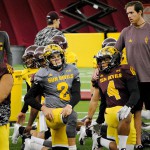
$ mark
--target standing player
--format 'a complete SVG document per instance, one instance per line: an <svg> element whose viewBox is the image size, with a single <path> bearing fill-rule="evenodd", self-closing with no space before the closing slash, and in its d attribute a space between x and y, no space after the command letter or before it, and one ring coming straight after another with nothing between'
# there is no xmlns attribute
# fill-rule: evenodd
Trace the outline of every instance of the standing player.
<svg viewBox="0 0 150 150"><path fill-rule="evenodd" d="M7 63L12 66L12 53L10 49L10 45L9 38L8 34L4 31L0 31L0 63L3 63L4 61L4 57L6 53ZM0 29L1 27L1 19L0 21Z"/></svg>
<svg viewBox="0 0 150 150"><path fill-rule="evenodd" d="M105 120L108 126L107 132L107 136L112 138L114 135L118 135L118 138L115 137L117 142L119 137L119 150L125 150L126 148L127 139L130 140L130 144L134 145L136 141L135 136L135 131L134 129L134 134L131 134L130 129L130 124L132 116L130 112L133 107L138 101L139 97L139 93L134 69L131 66L127 65L120 65L120 54L117 49L108 46L100 50L97 56L97 62L99 70L99 78L98 82L94 82L94 87L95 87L93 95L90 104L88 112L88 116L84 124L89 125L96 110L100 96L102 97L100 98L106 101L106 106L107 106L105 114ZM108 148L110 148L110 143L113 141L106 140L102 138L98 138L98 143ZM97 147L96 145L97 144L93 145L93 149ZM114 143L114 149L118 149L117 148ZM129 132L130 134L129 138L128 139Z"/></svg>
<svg viewBox="0 0 150 150"><path fill-rule="evenodd" d="M9 65L4 63L0 63L0 93L0 149L3 150L9 150L9 126L10 110L10 96L11 90L13 86L13 79L12 75L13 71L12 67Z"/></svg>

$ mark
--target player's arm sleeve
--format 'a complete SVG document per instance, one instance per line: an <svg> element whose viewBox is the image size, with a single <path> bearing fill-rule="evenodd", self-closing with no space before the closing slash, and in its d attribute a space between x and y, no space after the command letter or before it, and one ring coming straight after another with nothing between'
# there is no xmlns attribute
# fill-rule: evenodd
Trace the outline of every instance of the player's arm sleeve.
<svg viewBox="0 0 150 150"><path fill-rule="evenodd" d="M107 106L105 97L102 92L101 89L99 89L101 98L101 103L99 107L99 113L97 118L96 121L98 124L101 124L105 121L104 116L105 110Z"/></svg>
<svg viewBox="0 0 150 150"><path fill-rule="evenodd" d="M130 96L128 102L126 104L127 106L132 108L135 104L136 105L140 97L140 93L139 90L136 76L134 76L134 77L128 80L127 81L127 86Z"/></svg>
<svg viewBox="0 0 150 150"><path fill-rule="evenodd" d="M35 83L33 83L32 87L31 87L25 96L24 99L25 102L21 112L26 113L26 112L28 109L28 105L29 105L34 108L38 110L41 110L42 104L40 104L40 103L36 101L36 97L40 94L41 94L41 89L43 88L39 85L41 84Z"/></svg>
<svg viewBox="0 0 150 150"><path fill-rule="evenodd" d="M80 91L80 81L79 77L75 79L74 80L72 84L72 87L71 92L72 96L69 104L73 107L79 102L81 98Z"/></svg>
<svg viewBox="0 0 150 150"><path fill-rule="evenodd" d="M12 66L12 53L10 49L10 43L8 34L5 32L4 36L5 36L4 48L6 51L6 55L8 63L8 64Z"/></svg>

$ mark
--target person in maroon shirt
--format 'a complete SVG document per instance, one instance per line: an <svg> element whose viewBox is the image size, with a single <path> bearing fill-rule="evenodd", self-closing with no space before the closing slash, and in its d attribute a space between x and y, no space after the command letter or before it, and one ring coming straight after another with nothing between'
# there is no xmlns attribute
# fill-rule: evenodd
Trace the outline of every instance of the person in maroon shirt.
<svg viewBox="0 0 150 150"><path fill-rule="evenodd" d="M9 37L7 33L8 32L2 31L0 30L0 63L6 62L10 65L12 66L12 53L10 49L10 44ZM0 21L0 27L1 29L1 19Z"/></svg>
<svg viewBox="0 0 150 150"><path fill-rule="evenodd" d="M135 126L137 133L137 143L136 147L139 149L143 149L143 147L141 144L141 112L144 102L146 110L150 110L150 92L149 94L150 88L150 31L150 24L144 20L143 15L143 6L141 2L137 1L134 1L127 3L125 7L127 15L131 24L127 27L123 29L117 42L115 46L119 51L122 51L124 47L126 48L127 58L128 63L134 67L137 74L140 93L140 99L138 103L134 108L135 112Z"/></svg>
<svg viewBox="0 0 150 150"><path fill-rule="evenodd" d="M13 74L13 69L9 64L5 63L0 63L0 146L1 144L0 149L3 150L9 150L9 120L11 112L10 103L11 105L11 92L13 85L13 79L12 72Z"/></svg>
<svg viewBox="0 0 150 150"><path fill-rule="evenodd" d="M99 80L97 81L94 80L93 85L95 87L92 98L91 99L89 108L88 112L88 116L86 120L85 121L85 125L88 126L91 122L93 116L96 110L100 96L103 101L106 101L105 119L106 123L108 126L107 132L107 136L115 138L116 142L118 139L119 143L118 141L119 150L126 150L127 144L132 145L133 150L134 149L134 145L136 142L136 134L132 117L133 117L130 111L138 101L140 96L139 93L137 81L136 76L136 74L132 66L126 65L120 65L120 54L118 50L111 46L106 46L106 47L100 50L96 57L99 70ZM102 137L98 137L98 145L102 145L108 148L115 150L117 149L117 147L114 142L107 140L109 139L105 139ZM92 150L97 147L96 142L93 146ZM112 143L114 144L112 149ZM130 126L131 121L132 125ZM94 139L97 136L95 135Z"/></svg>

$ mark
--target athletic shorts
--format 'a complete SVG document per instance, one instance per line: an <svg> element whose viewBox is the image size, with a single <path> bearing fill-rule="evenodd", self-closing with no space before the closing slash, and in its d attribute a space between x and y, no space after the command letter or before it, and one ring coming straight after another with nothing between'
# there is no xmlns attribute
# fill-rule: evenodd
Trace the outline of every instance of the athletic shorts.
<svg viewBox="0 0 150 150"><path fill-rule="evenodd" d="M149 110L150 110L150 82L139 82L138 84L140 92L140 99L136 105L134 107L132 111L134 114L135 111L142 110L143 106L144 103L146 109Z"/></svg>
<svg viewBox="0 0 150 150"><path fill-rule="evenodd" d="M117 107L107 108L106 107L105 119L107 126L108 124L107 133L107 138L114 139L118 145L118 137L117 128L119 124L117 112L123 107L121 106L115 106ZM127 144L132 144L132 145L136 144L136 133L134 125L134 119L132 115L132 119L130 125L130 132L127 140Z"/></svg>
<svg viewBox="0 0 150 150"><path fill-rule="evenodd" d="M0 150L9 150L9 124L5 124L7 125L0 126Z"/></svg>
<svg viewBox="0 0 150 150"><path fill-rule="evenodd" d="M68 147L68 139L66 133L66 126L63 122L62 120L62 116L61 111L62 113L63 108L56 108L52 110L52 111L54 118L52 121L46 120L47 125L50 129L51 134L52 138L52 147L57 147L59 146L64 147Z"/></svg>

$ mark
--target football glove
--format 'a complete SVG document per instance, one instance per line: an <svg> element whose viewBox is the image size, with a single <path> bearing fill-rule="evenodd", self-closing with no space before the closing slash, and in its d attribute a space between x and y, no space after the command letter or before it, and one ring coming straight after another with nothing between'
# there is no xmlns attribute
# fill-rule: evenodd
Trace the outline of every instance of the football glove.
<svg viewBox="0 0 150 150"><path fill-rule="evenodd" d="M119 120L123 120L123 119L127 118L127 117L129 114L131 110L131 107L129 107L125 105L126 106L124 106L119 110L118 115Z"/></svg>

